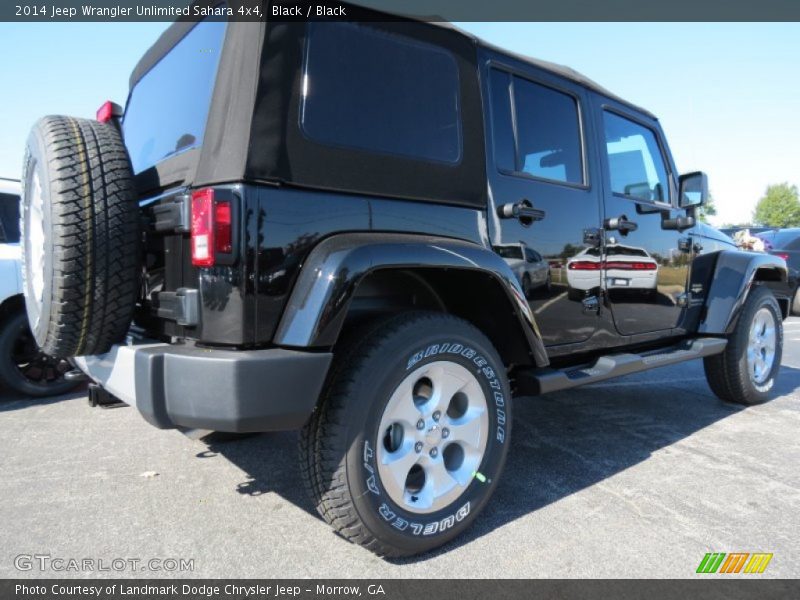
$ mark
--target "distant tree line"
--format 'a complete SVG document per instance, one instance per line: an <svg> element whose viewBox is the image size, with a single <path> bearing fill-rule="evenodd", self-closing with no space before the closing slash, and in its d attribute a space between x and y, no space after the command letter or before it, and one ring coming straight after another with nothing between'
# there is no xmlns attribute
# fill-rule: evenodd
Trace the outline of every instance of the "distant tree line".
<svg viewBox="0 0 800 600"><path fill-rule="evenodd" d="M743 228L753 226L759 226L777 228L800 227L800 194L797 186L784 181L784 183L768 185L764 194L759 200L753 212L751 222L739 224L727 224L722 227L738 227ZM700 219L705 220L701 214ZM717 214L715 212L706 214Z"/></svg>

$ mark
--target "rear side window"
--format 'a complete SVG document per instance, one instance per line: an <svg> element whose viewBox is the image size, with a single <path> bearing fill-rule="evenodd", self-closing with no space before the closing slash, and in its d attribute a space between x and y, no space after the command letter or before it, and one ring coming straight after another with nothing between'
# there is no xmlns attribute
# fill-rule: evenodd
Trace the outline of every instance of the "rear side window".
<svg viewBox="0 0 800 600"><path fill-rule="evenodd" d="M443 49L402 36L353 23L326 22L309 24L301 103L301 129L310 139L324 144L445 163L457 163L461 160L462 146L459 100L459 81L457 65L451 54Z"/></svg>
<svg viewBox="0 0 800 600"><path fill-rule="evenodd" d="M572 96L518 77L514 77L514 105L516 114L518 149L518 171L540 178L575 184L583 184L583 174L579 116L576 99Z"/></svg>
<svg viewBox="0 0 800 600"><path fill-rule="evenodd" d="M654 132L646 127L613 113L604 112L604 118L606 146L608 159L611 188L614 193L642 200L666 202L670 201L667 171L663 157Z"/></svg>
<svg viewBox="0 0 800 600"><path fill-rule="evenodd" d="M123 121L125 143L130 155L134 173L139 173L165 159L200 145L203 137L225 32L225 23L220 21L203 21L198 24L136 84L130 96Z"/></svg>
<svg viewBox="0 0 800 600"><path fill-rule="evenodd" d="M9 243L18 243L20 240L20 234L19 221L20 219L19 206L20 197L13 194L0 193L0 242Z"/></svg>
<svg viewBox="0 0 800 600"><path fill-rule="evenodd" d="M533 82L497 69L492 69L490 75L492 126L495 164L500 171L526 174L543 180L580 185L585 183L583 163L583 149L579 110L577 99L569 94Z"/></svg>

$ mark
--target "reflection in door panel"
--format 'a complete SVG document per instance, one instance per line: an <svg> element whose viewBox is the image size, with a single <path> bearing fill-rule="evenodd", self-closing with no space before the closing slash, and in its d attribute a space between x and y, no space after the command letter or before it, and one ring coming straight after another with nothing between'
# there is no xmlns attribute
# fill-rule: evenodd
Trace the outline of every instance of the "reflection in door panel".
<svg viewBox="0 0 800 600"><path fill-rule="evenodd" d="M497 246L493 248L496 253L500 255L511 268L521 285L526 297L530 299L537 292L549 292L551 288L551 281L550 266L539 253L527 247L523 241L518 244L509 244Z"/></svg>
<svg viewBox="0 0 800 600"><path fill-rule="evenodd" d="M490 236L493 248L500 254L520 254L508 247L524 248L540 257L540 272L550 277L545 283L531 290L528 300L546 344L550 347L585 341L597 332L600 283L599 272L593 272L595 296L586 297L587 305L569 300L566 263L584 249L585 230L599 227L600 221L599 185L592 187L588 182L600 178L592 161L586 161L587 139L581 118L581 101L586 97L583 89L563 80L547 81L553 77L526 66L534 80L497 68L487 68L491 117L489 124L493 160L488 171L490 186ZM544 212L543 220L527 223L520 219L503 217L498 210L503 204L524 202ZM524 283L525 273L519 270L519 275Z"/></svg>
<svg viewBox="0 0 800 600"><path fill-rule="evenodd" d="M672 167L665 152L658 123L645 115L632 113L629 108L613 105L606 99L598 98L596 115L603 124L605 174L604 198L605 214L605 249L603 277L606 296L617 330L625 336L677 328L682 323L691 253L681 250L681 238L686 235L667 225L686 212L673 206L675 183ZM634 227L619 227L620 222Z"/></svg>
<svg viewBox="0 0 800 600"><path fill-rule="evenodd" d="M594 284L595 279L586 277L587 272L601 270L607 290L616 289L654 291L657 287L657 277L659 264L645 249L621 245L606 245L605 258L599 248L588 248L569 260L567 266L567 274L568 284L571 290L582 291L590 289Z"/></svg>

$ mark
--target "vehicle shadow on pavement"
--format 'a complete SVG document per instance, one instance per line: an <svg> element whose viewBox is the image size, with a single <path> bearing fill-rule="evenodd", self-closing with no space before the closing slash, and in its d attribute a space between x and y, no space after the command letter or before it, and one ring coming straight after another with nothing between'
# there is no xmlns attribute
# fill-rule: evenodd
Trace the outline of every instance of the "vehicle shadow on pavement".
<svg viewBox="0 0 800 600"><path fill-rule="evenodd" d="M417 557L389 560L394 564L424 561L466 544L532 512L598 483L648 459L652 454L747 408L722 402L713 395L703 377L702 362L653 371L645 376L635 376L537 398L520 398L516 400L512 444L503 476L490 503L471 528L458 538L438 549ZM237 493L256 495L273 492L318 518L305 494L297 468L297 438L295 432L238 437L217 434L206 440L207 450L198 454L198 459L221 454L248 474L248 478L237 486ZM800 369L783 366L775 388L775 397L789 394L800 387Z"/></svg>
<svg viewBox="0 0 800 600"><path fill-rule="evenodd" d="M68 400L72 400L86 397L87 393L85 386L81 386L73 391L66 394L54 397L48 397L42 398L26 396L10 392L4 389L0 390L0 413L24 409L34 406L43 406L57 403Z"/></svg>
<svg viewBox="0 0 800 600"><path fill-rule="evenodd" d="M236 491L241 494L256 496L271 492L277 494L315 517L317 514L307 497L300 478L297 466L298 456L296 431L264 434L242 435L215 433L204 440L207 447L205 451L198 453L197 458L204 458L220 455L234 464L247 474L247 478L237 485Z"/></svg>

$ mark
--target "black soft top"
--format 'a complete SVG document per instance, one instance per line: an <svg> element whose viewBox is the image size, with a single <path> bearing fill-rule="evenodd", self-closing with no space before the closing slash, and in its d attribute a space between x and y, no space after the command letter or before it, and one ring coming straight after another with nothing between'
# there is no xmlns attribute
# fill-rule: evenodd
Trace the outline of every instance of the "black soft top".
<svg viewBox="0 0 800 600"><path fill-rule="evenodd" d="M299 130L299 115L303 54L308 25L303 22L228 22L202 147L168 158L137 176L142 194L179 185L200 186L241 181L275 183L346 192L481 207L485 207L487 191L483 114L477 71L478 48L482 46L503 53L570 80L648 114L613 94L587 77L567 67L505 52L449 24L433 23L395 17L362 25L420 40L448 50L458 65L461 107L462 155L459 164L442 164L398 156L389 157L355 149L337 148L312 141ZM130 76L131 89L198 23L179 20L166 29L152 47L143 55Z"/></svg>

